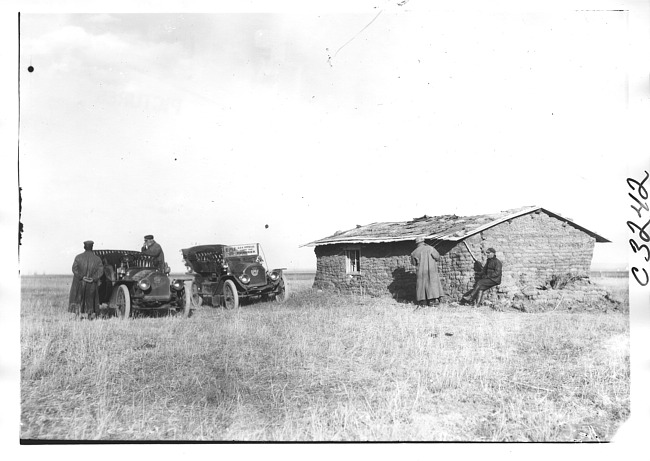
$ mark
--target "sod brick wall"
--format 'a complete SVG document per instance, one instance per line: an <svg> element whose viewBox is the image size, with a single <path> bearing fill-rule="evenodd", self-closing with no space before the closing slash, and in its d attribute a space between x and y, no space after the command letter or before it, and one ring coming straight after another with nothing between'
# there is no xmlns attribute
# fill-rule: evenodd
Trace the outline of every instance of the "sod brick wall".
<svg viewBox="0 0 650 461"><path fill-rule="evenodd" d="M499 297L510 297L526 288L546 285L555 276L573 276L588 277L596 239L570 225L541 211L514 218L468 238L463 242L427 241L440 252L441 259L438 265L446 298L457 301L463 293L472 287L479 268L473 260L467 246L479 261L484 262L486 249L493 246L497 251L497 256L503 263L502 284L488 292L487 299ZM317 266L314 287L343 293L366 294L376 296L388 295L401 300L412 300L415 295L415 269L410 262L410 254L415 247L414 241L385 243L320 245L316 247ZM360 256L360 272L353 274L346 274L346 249L358 249Z"/></svg>

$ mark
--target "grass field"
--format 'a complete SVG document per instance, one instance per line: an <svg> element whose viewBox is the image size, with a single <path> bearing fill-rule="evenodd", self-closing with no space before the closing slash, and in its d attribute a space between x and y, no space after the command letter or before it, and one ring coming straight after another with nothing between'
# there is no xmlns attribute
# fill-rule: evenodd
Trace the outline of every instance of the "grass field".
<svg viewBox="0 0 650 461"><path fill-rule="evenodd" d="M414 311L413 306L383 299L331 295L312 291L310 275L296 275L289 279L294 293L288 303L254 303L234 311L202 306L190 318L174 317L73 321L66 311L70 277L43 276L22 278L21 337L21 439L134 440L394 441L608 441L620 423L629 416L629 316L619 313L570 313L561 309L550 313L530 314L445 306ZM627 281L597 280L625 298Z"/></svg>

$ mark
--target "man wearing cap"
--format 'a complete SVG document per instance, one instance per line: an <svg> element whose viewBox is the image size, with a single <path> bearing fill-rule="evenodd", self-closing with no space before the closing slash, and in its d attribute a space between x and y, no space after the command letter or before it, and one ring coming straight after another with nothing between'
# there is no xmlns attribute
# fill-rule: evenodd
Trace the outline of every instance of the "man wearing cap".
<svg viewBox="0 0 650 461"><path fill-rule="evenodd" d="M496 258L496 250L493 248L488 248L486 252L487 259L473 288L463 295L461 299L461 304L467 304L476 299L475 305L478 306L481 304L483 297L485 291L501 283L502 271L502 262Z"/></svg>
<svg viewBox="0 0 650 461"><path fill-rule="evenodd" d="M75 257L72 268L73 278L69 299L69 304L68 311L75 313L77 317L86 315L90 320L99 313L99 299L97 287L103 274L103 267L101 259L92 252L94 242L89 240L84 242L84 252Z"/></svg>
<svg viewBox="0 0 650 461"><path fill-rule="evenodd" d="M163 272L165 269L165 264L164 253L160 245L154 239L153 235L144 235L144 243L142 247L141 252L154 257L156 267Z"/></svg>
<svg viewBox="0 0 650 461"><path fill-rule="evenodd" d="M424 237L418 237L416 240L417 247L411 254L411 262L416 268L416 293L417 301L420 306L426 302L427 307L430 305L430 300L434 300L434 304L438 304L441 296L443 296L443 291L438 272L437 262L440 258L438 251L431 246L425 243Z"/></svg>

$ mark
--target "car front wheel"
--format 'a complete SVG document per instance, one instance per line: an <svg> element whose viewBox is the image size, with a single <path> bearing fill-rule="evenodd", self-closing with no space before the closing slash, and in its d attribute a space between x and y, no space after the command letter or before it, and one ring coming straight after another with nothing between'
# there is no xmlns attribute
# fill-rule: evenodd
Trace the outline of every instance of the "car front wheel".
<svg viewBox="0 0 650 461"><path fill-rule="evenodd" d="M196 283L192 282L191 294L191 298L192 308L197 308L201 307L203 303L203 299L200 295L198 291L198 287Z"/></svg>
<svg viewBox="0 0 650 461"><path fill-rule="evenodd" d="M119 285L112 291L110 306L115 309L116 316L121 319L127 319L130 317L131 305L130 294L127 285Z"/></svg>
<svg viewBox="0 0 650 461"><path fill-rule="evenodd" d="M237 290L233 281L231 280L226 280L223 286L223 301L225 309L237 309L239 306L239 298Z"/></svg>
<svg viewBox="0 0 650 461"><path fill-rule="evenodd" d="M277 301L281 303L285 302L288 298L290 293L289 290L289 285L288 285L285 277L283 273L275 298L276 300Z"/></svg>
<svg viewBox="0 0 650 461"><path fill-rule="evenodd" d="M196 307L196 305L193 298L194 292L196 288L194 284L191 280L186 280L188 281L184 281L184 289L182 299L183 317L189 317L191 312L192 308Z"/></svg>

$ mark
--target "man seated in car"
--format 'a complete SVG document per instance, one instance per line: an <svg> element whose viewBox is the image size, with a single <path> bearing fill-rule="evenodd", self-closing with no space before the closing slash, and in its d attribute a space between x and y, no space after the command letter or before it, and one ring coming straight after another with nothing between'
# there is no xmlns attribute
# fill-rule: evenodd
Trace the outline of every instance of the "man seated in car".
<svg viewBox="0 0 650 461"><path fill-rule="evenodd" d="M144 235L144 243L142 247L141 252L148 255L153 256L155 261L154 263L155 267L161 271L165 271L165 264L164 253L160 245L154 239L153 235Z"/></svg>

